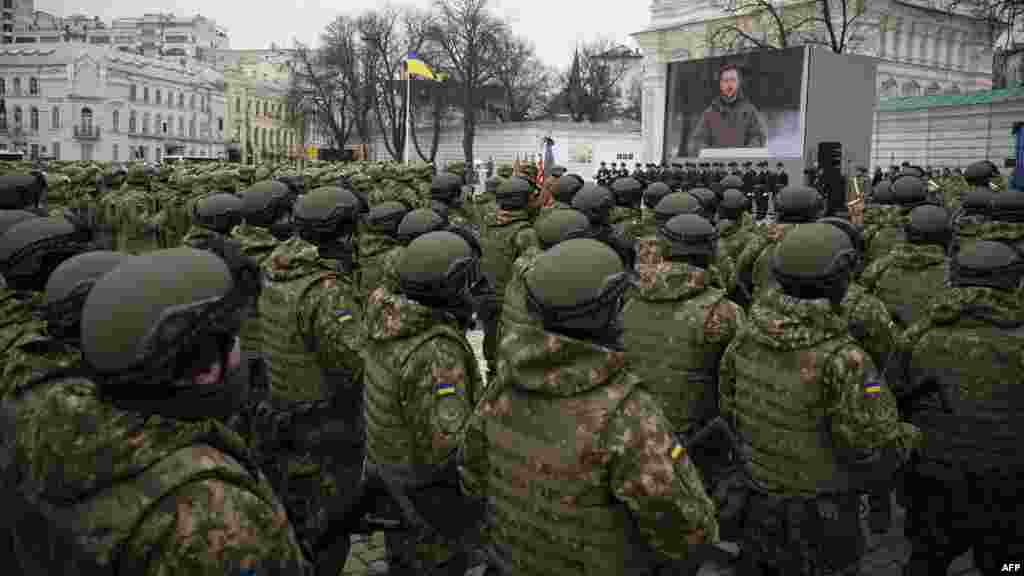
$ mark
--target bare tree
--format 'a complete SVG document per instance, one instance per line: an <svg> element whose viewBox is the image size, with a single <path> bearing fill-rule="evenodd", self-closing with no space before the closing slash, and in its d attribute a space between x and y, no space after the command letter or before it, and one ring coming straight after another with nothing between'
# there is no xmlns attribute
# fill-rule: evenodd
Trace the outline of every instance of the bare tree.
<svg viewBox="0 0 1024 576"><path fill-rule="evenodd" d="M312 112L320 122L324 122L329 130L335 147L342 149L346 145L352 130L352 124L345 112L349 106L349 92L335 72L326 66L322 52L318 50L312 50L296 41L294 51L294 58L289 64L291 71L291 82L287 98L289 107L294 110Z"/></svg>
<svg viewBox="0 0 1024 576"><path fill-rule="evenodd" d="M627 103L622 112L625 117L632 120L639 121L642 119L642 84L640 80L636 79L628 86L627 99Z"/></svg>
<svg viewBox="0 0 1024 576"><path fill-rule="evenodd" d="M718 8L730 17L720 21L713 26L708 37L708 46L717 51L729 53L772 48L781 49L808 44L822 45L837 53L850 52L860 47L865 39L864 34L867 23L863 21L867 4L866 0L816 0L810 3L787 5L779 0L720 0Z"/></svg>
<svg viewBox="0 0 1024 576"><path fill-rule="evenodd" d="M513 33L509 29L505 29L497 36L497 45L493 55L495 59L492 65L495 77L504 89L509 121L522 121L541 115L547 103L552 85L553 75L538 58L534 47L528 40Z"/></svg>
<svg viewBox="0 0 1024 576"><path fill-rule="evenodd" d="M628 60L615 57L615 45L609 40L596 40L582 45L575 53L569 70L561 79L563 97L561 100L568 109L573 121L580 122L586 120L597 122L612 116L616 111L621 93L619 84L629 67Z"/></svg>
<svg viewBox="0 0 1024 576"><path fill-rule="evenodd" d="M364 47L360 39L358 22L349 16L339 16L326 27L321 37L321 57L324 68L335 77L337 90L342 98L340 113L344 116L350 131L354 129L362 142L367 142L370 138L368 120L373 103L370 91L370 82L364 62Z"/></svg>
<svg viewBox="0 0 1024 576"><path fill-rule="evenodd" d="M442 49L446 62L446 70L457 84L461 93L460 103L463 113L463 143L464 159L467 166L473 166L473 153L479 96L483 87L494 78L493 67L489 65L495 61L494 55L498 45L497 40L504 31L505 25L489 12L489 0L435 0L438 21L431 28L430 40Z"/></svg>
<svg viewBox="0 0 1024 576"><path fill-rule="evenodd" d="M993 88L1006 88L1008 76L1018 76L1007 67L1016 60L1014 56L1024 50L1024 46L1015 42L1014 33L1024 17L1024 5L1018 0L932 0L931 7L950 13L948 17L965 16L985 22L987 35L986 39L992 48Z"/></svg>

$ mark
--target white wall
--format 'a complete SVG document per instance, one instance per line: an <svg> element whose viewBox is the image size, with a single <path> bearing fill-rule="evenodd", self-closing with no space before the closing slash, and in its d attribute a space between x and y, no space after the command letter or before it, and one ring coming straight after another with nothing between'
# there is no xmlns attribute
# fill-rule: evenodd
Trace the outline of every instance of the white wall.
<svg viewBox="0 0 1024 576"><path fill-rule="evenodd" d="M874 134L872 144L872 165L888 166L906 161L924 166L965 166L976 161L988 159L1002 167L1004 159L1014 156L1011 128L1013 121L1024 121L1024 98L979 105L944 106L910 111L876 112Z"/></svg>

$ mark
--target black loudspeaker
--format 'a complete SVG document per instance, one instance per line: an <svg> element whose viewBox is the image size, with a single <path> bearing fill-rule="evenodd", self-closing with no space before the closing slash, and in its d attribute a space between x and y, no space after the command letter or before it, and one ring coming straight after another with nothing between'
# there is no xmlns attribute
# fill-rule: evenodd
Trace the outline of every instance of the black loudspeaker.
<svg viewBox="0 0 1024 576"><path fill-rule="evenodd" d="M821 172L818 188L827 196L827 214L832 215L845 214L847 210L846 203L846 192L844 179L841 172L842 152L841 142L819 142L818 147L818 161Z"/></svg>

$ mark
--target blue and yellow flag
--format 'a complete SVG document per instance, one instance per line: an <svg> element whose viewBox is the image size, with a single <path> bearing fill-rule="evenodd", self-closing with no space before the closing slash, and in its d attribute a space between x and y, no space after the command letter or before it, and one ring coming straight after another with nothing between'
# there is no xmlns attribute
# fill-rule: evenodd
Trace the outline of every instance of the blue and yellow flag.
<svg viewBox="0 0 1024 576"><path fill-rule="evenodd" d="M881 384L876 381L869 381L864 384L864 395L867 397L874 397L878 396L881 392Z"/></svg>
<svg viewBox="0 0 1024 576"><path fill-rule="evenodd" d="M450 383L446 383L442 382L437 384L435 388L435 392L437 396L445 396L457 393L454 385Z"/></svg>
<svg viewBox="0 0 1024 576"><path fill-rule="evenodd" d="M415 52L409 52L406 57L405 61L406 67L406 71L408 74L432 80L436 80L438 79L428 65L422 61L418 59Z"/></svg>

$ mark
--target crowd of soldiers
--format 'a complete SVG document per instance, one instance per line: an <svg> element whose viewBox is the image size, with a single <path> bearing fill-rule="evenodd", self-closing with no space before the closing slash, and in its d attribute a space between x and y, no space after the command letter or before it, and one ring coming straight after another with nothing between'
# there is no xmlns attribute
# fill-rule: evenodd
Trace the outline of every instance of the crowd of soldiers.
<svg viewBox="0 0 1024 576"><path fill-rule="evenodd" d="M557 166L540 187L534 166L501 166L478 194L466 185L464 165L327 164L314 166L103 166L87 164L0 167L0 497L10 513L0 523L0 550L14 574L337 574L345 564L353 533L385 532L388 575L461 574L476 566L497 575L691 575L714 568L739 575L858 574L867 530L886 532L893 495L907 510L908 576L945 574L953 559L969 549L986 576L1024 557L1017 501L1022 484L1024 305L1024 191L1000 188L996 166L981 161L929 188L926 172L910 165L864 186L848 213L828 214L824 195L812 186L768 184L764 177L659 168L590 182ZM750 210L767 188L775 220L758 226ZM483 329L483 370L466 334Z"/></svg>

